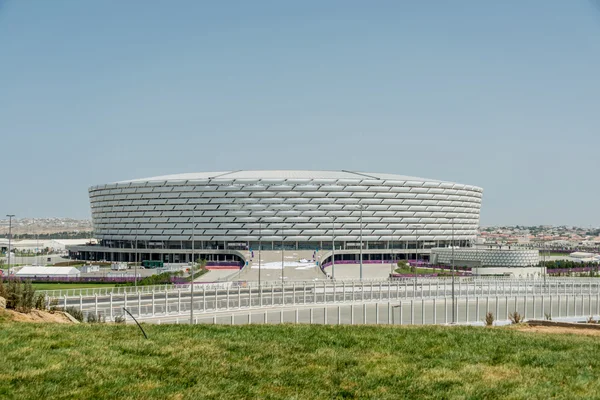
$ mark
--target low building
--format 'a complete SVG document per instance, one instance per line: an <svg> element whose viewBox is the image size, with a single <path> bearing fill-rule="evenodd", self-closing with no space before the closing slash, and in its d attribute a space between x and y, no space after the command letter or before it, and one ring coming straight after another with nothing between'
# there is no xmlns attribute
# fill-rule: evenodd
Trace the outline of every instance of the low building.
<svg viewBox="0 0 600 400"><path fill-rule="evenodd" d="M431 254L431 264L451 265L454 261L455 266L471 267L474 275L501 275L519 277L524 277L539 276L545 274L545 267L540 267L540 258L538 250L523 249L502 249L454 248L433 248Z"/></svg>
<svg viewBox="0 0 600 400"><path fill-rule="evenodd" d="M24 266L18 271L14 274L17 277L26 279L35 278L75 278L80 276L81 272L77 268L71 267L55 267L33 266Z"/></svg>

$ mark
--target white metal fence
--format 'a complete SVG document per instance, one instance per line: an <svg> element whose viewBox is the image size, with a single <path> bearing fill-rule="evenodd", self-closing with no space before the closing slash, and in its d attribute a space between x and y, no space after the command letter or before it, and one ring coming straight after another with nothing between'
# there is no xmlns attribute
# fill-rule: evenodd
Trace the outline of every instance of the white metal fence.
<svg viewBox="0 0 600 400"><path fill-rule="evenodd" d="M395 281L385 281L339 282L323 281L299 284L295 283L269 284L258 287L244 287L240 285L204 285L195 288L193 299L194 311L205 314L245 310L322 306L336 306L342 304L433 301L435 310L439 301L446 303L453 297L451 281L443 279L433 279L415 282L411 280ZM63 307L75 307L87 314L103 315L112 320L117 316L124 315L123 306L135 316L142 319L189 314L192 303L191 288L187 285L176 288L168 287L158 291L140 291L88 296L81 294L76 297L66 295L52 300L54 304ZM591 299L600 294L600 281L568 280L550 280L545 282L538 280L473 280L467 279L456 279L454 287L454 298L464 301L467 309L474 306L470 304L476 301L478 311L483 300L523 298L526 303L528 299L544 298L559 299L587 296ZM500 315L500 310L496 310L495 315ZM509 308L507 299L505 306Z"/></svg>
<svg viewBox="0 0 600 400"><path fill-rule="evenodd" d="M272 308L240 310L234 312L200 313L194 317L194 323L223 324L236 325L254 323L262 324L267 323L345 324L382 324L407 325L447 324L452 322L452 301L448 298L442 299L418 299L356 304L345 304L283 308L276 310ZM591 317L597 320L600 315L600 294L595 295L548 295L532 296L463 298L455 300L455 322L459 324L483 324L487 313L491 312L496 319L495 324L505 324L509 322L509 315L516 311L525 319L538 319L551 318L558 320L584 321ZM186 315L167 316L163 315L148 321L156 323L190 323L190 317Z"/></svg>
<svg viewBox="0 0 600 400"><path fill-rule="evenodd" d="M225 282L203 283L195 282L194 287L198 290L212 290L246 288L256 289L260 287L267 291L274 287L312 286L325 287L359 285L377 285L382 284L386 285L399 286L417 285L418 287L434 285L451 285L452 277L418 277L417 279L411 278L398 278L393 280L381 279L361 279L333 280L280 282L274 281L262 282L260 286L256 281L242 282ZM522 279L506 277L455 277L455 283L457 290L464 286L474 285L478 287L484 287L489 289L496 288L515 288L524 286L535 287L572 287L576 290L581 286L599 286L600 278L582 278L552 277L532 279ZM49 298L79 297L108 296L112 293L116 295L159 292L166 291L189 290L191 284L163 284L160 285L84 288L52 290L39 290L38 293L43 293Z"/></svg>

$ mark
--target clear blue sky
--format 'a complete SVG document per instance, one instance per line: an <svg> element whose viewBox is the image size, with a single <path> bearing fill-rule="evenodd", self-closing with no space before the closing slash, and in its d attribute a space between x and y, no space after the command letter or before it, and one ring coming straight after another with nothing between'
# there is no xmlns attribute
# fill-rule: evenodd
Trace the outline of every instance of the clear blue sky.
<svg viewBox="0 0 600 400"><path fill-rule="evenodd" d="M108 182L170 173L243 169L344 169L412 175L478 185L485 189L481 224L557 224L600 225L599 199L600 91L600 9L589 1L540 0L536 1L277 1L164 1L0 0L0 122L2 175L0 214L14 213L21 217L89 217L88 186Z"/></svg>

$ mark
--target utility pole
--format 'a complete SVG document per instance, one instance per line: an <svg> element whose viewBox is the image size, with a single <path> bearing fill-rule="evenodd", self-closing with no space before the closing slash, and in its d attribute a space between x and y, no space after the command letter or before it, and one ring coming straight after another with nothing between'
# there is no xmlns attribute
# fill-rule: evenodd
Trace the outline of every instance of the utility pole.
<svg viewBox="0 0 600 400"><path fill-rule="evenodd" d="M452 237L452 245L451 243L452 249L451 248L452 254L451 259L452 271L452 286L451 290L452 298L452 323L454 324L456 323L456 319L455 296L455 264L454 257L454 218L451 219Z"/></svg>
<svg viewBox="0 0 600 400"><path fill-rule="evenodd" d="M11 250L12 230L12 218L16 216L13 214L8 214L5 216L9 217L9 230L8 257L8 273L10 276L11 272Z"/></svg>
<svg viewBox="0 0 600 400"><path fill-rule="evenodd" d="M262 237L262 222L259 218L259 240L258 259L259 269L258 273L258 277L259 289L260 289L261 285L261 257ZM261 298L262 296L262 290L258 290L261 294Z"/></svg>
<svg viewBox="0 0 600 400"><path fill-rule="evenodd" d="M363 210L364 206L361 204L359 204L360 210L360 273L359 277L360 277L361 282L363 278L363 238L362 234L363 228Z"/></svg>
<svg viewBox="0 0 600 400"><path fill-rule="evenodd" d="M332 279L335 280L335 221L334 217L331 217L332 221Z"/></svg>
<svg viewBox="0 0 600 400"><path fill-rule="evenodd" d="M135 257L134 276L135 274L134 281L134 285L137 289L137 267L139 255L138 246L138 235L141 224L139 222L136 230L135 243Z"/></svg>
<svg viewBox="0 0 600 400"><path fill-rule="evenodd" d="M192 252L191 259L192 263L191 266L190 299L191 306L190 307L190 324L194 325L194 318L193 320L194 312L193 310L194 306L194 271L195 263L194 258L195 254L195 205L192 211Z"/></svg>
<svg viewBox="0 0 600 400"><path fill-rule="evenodd" d="M415 227L416 246L415 263L414 283L414 287L413 296L414 298L416 295L417 283L418 278L417 277L417 270L419 258L418 249L419 249L418 244L418 227Z"/></svg>

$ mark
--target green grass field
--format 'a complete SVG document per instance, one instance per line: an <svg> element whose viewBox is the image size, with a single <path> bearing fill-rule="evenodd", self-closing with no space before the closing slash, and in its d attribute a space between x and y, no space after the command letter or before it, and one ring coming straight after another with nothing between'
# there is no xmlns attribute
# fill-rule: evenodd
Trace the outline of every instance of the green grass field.
<svg viewBox="0 0 600 400"><path fill-rule="evenodd" d="M449 271L440 269L424 268L417 268L417 275L428 275L436 273L439 274L444 274L449 273L447 272ZM412 272L410 268L396 268L394 272L398 274L414 274L414 270Z"/></svg>
<svg viewBox="0 0 600 400"><path fill-rule="evenodd" d="M68 289L91 288L99 288L97 287L105 288L109 288L114 287L114 283L32 283L33 287L38 290L51 290Z"/></svg>
<svg viewBox="0 0 600 400"><path fill-rule="evenodd" d="M569 253L565 253L549 252L540 252L540 256L555 256L568 257L569 255Z"/></svg>
<svg viewBox="0 0 600 400"><path fill-rule="evenodd" d="M422 399L467 398L474 399L500 399L597 398L600 392L598 337L518 332L512 328L331 326L285 325L216 326L154 325L146 326L150 339L145 341L135 325L85 325L37 324L0 322L0 398L79 399L117 398L122 399L308 399L354 398L385 399L417 398Z"/></svg>

